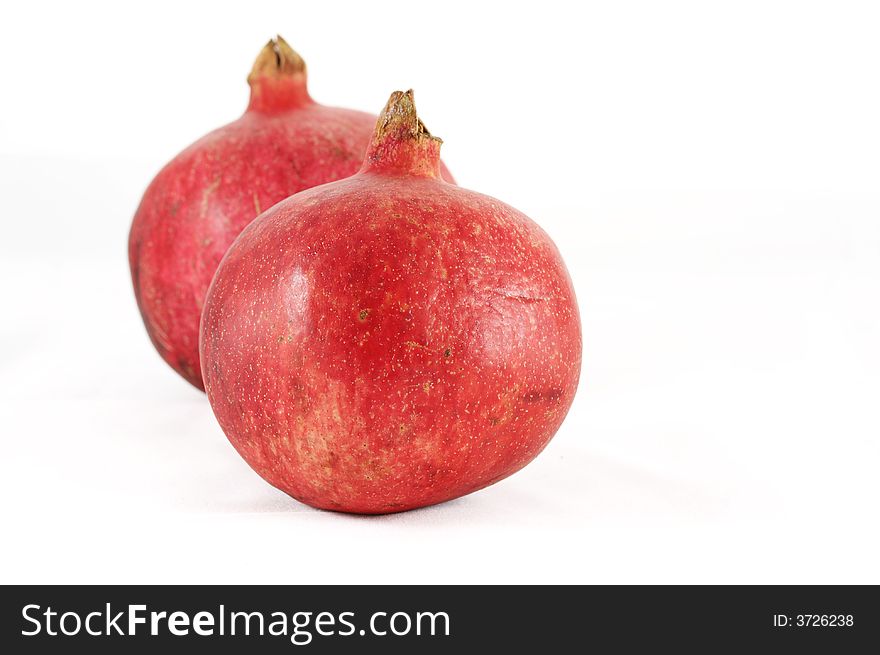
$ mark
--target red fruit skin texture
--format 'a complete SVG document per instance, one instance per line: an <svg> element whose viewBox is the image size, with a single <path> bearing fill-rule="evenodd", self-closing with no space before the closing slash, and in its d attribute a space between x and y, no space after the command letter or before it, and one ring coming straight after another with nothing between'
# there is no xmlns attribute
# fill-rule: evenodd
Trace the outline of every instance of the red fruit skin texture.
<svg viewBox="0 0 880 655"><path fill-rule="evenodd" d="M359 170L377 118L364 112L322 106L308 97L304 69L257 71L260 58L250 79L251 101L243 117L201 138L168 163L150 184L135 215L129 238L129 259L137 302L150 338L163 359L194 386L204 390L199 363L199 325L204 298L217 267L230 244L256 216L279 201L302 190L350 176Z"/></svg>
<svg viewBox="0 0 880 655"><path fill-rule="evenodd" d="M581 364L581 330L573 286L558 251L546 233L525 215L496 199L446 183L439 178L439 140L393 135L375 142L359 175L297 194L264 213L245 230L223 260L209 293L202 322L202 366L209 399L224 433L250 466L273 486L316 508L368 514L396 512L447 501L487 486L526 466L547 444L561 424L574 398Z"/></svg>

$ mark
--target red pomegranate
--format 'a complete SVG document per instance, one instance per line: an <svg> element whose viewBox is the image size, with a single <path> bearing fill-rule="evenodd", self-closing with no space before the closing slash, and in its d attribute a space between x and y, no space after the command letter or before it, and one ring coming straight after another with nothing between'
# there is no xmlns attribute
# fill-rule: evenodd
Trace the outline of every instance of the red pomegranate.
<svg viewBox="0 0 880 655"><path fill-rule="evenodd" d="M136 298L150 338L163 358L193 385L203 388L198 355L198 327L205 294L222 256L241 230L267 207L299 191L357 173L375 125L375 117L362 112L323 106L311 100L306 87L306 67L301 57L280 37L269 42L261 51L248 78L251 91L249 106L241 118L203 137L172 160L150 184L135 215L129 238L129 257Z"/></svg>
<svg viewBox="0 0 880 655"><path fill-rule="evenodd" d="M273 485L297 499L318 508L369 514L401 511L450 500L489 485L521 469L543 449L562 423L576 391L581 361L580 325L574 290L558 251L546 233L526 216L499 200L443 182L440 172L440 139L431 136L417 117L411 92L394 92L379 120L363 166L356 176L302 192L274 206L246 228L222 261L207 297L201 328L202 370L210 403L227 437L252 468Z"/></svg>

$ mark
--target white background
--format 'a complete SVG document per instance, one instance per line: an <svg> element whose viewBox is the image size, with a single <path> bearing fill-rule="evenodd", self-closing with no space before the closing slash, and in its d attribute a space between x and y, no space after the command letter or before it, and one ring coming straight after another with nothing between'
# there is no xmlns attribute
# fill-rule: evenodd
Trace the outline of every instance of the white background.
<svg viewBox="0 0 880 655"><path fill-rule="evenodd" d="M0 24L0 382L0 582L880 582L878 515L880 444L880 14L872 2L447 2L281 2L19 3L5 6ZM414 87L421 116L444 141L444 158L462 185L499 197L534 217L558 242L575 281L585 330L582 387L566 422L547 450L525 470L492 488L442 506L377 519L313 511L269 487L238 458L215 422L205 398L165 366L150 346L133 301L126 258L127 229L143 189L161 165L196 137L239 116L247 100L246 75L258 50L277 30L308 60L312 95L321 102L378 112L392 90Z"/></svg>

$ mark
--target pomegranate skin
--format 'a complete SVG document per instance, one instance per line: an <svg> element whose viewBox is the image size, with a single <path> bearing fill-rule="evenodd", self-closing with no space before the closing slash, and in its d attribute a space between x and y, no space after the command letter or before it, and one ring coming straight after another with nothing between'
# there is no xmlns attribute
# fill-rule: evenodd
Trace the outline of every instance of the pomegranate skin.
<svg viewBox="0 0 880 655"><path fill-rule="evenodd" d="M201 358L208 397L221 426L235 448L259 475L296 499L318 508L366 514L397 512L442 502L478 490L514 473L533 459L556 433L573 401L581 367L581 330L573 286L555 245L543 230L522 213L493 198L448 184L440 179L439 143L416 118L411 93L395 93L389 101L360 174L297 194L266 211L241 234L220 265L207 297L201 328Z"/></svg>
<svg viewBox="0 0 880 655"><path fill-rule="evenodd" d="M195 142L164 167L148 187L133 220L129 238L129 260L136 299L149 336L163 359L193 385L204 390L199 361L199 323L205 295L218 265L233 239L263 210L299 191L357 173L375 125L375 116L362 112L323 106L313 101L307 92L305 66L300 58L280 37L269 42L258 57L248 80L252 91L248 109L242 117Z"/></svg>

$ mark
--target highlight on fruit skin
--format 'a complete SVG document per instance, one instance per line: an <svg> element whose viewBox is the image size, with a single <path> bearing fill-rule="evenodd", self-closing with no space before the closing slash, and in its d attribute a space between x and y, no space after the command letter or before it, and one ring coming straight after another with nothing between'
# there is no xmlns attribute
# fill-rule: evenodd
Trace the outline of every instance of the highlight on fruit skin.
<svg viewBox="0 0 880 655"><path fill-rule="evenodd" d="M351 177L302 192L273 206L246 228L222 261L207 296L201 328L201 363L209 401L224 432L245 461L269 483L314 508L376 515L418 508L466 495L511 475L535 458L559 429L576 393L581 361L581 330L574 288L558 251L548 235L527 216L499 200L444 182L439 165L441 140L431 135L416 113L412 91L394 93L377 121L360 171Z"/></svg>
<svg viewBox="0 0 880 655"><path fill-rule="evenodd" d="M198 351L199 322L205 295L217 266L232 241L256 216L279 201L305 189L350 176L359 170L376 123L374 114L324 106L314 101L308 92L306 63L280 36L269 41L259 53L248 77L250 96L246 112L239 119L204 136L171 160L150 183L136 212L129 236L129 259L135 295L147 332L161 357L194 386L204 389ZM444 168L446 179L453 179Z"/></svg>

